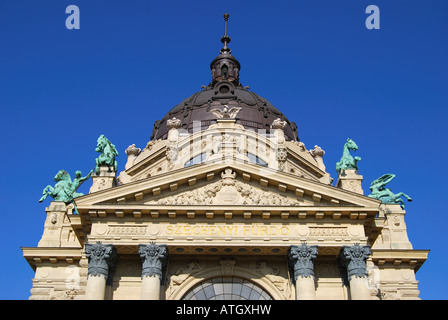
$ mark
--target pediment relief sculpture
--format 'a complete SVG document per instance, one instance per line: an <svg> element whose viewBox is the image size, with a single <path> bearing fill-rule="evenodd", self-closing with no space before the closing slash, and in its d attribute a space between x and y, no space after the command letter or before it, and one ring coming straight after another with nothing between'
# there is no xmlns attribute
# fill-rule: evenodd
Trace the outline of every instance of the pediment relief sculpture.
<svg viewBox="0 0 448 320"><path fill-rule="evenodd" d="M268 205L291 206L299 206L314 205L313 201L297 196L291 192L285 192L281 193L267 188L263 188L254 183L243 182L237 179L237 174L230 169L226 169L221 174L221 179L207 184L198 188L181 192L171 196L160 198L156 200L151 200L145 204L156 203L160 205ZM324 205L326 201L322 201L319 205Z"/></svg>

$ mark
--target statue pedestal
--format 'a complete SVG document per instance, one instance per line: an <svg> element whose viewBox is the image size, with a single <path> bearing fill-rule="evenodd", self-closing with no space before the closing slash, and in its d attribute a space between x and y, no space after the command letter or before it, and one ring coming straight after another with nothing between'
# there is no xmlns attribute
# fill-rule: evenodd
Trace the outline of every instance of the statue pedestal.
<svg viewBox="0 0 448 320"><path fill-rule="evenodd" d="M66 204L61 201L52 201L49 206L45 210L47 214L47 217L44 224L44 231L41 239L38 244L38 247L61 247L61 238L65 215L68 209Z"/></svg>
<svg viewBox="0 0 448 320"><path fill-rule="evenodd" d="M92 173L92 185L90 189L89 193L91 193L110 188L114 187L117 185L116 180L116 173L113 169L113 168L108 169L110 168L107 166L100 166L100 172L98 175L94 173L93 175Z"/></svg>
<svg viewBox="0 0 448 320"><path fill-rule="evenodd" d="M385 217L386 219L384 226L378 238L375 242L372 247L374 249L403 249L412 250L413 248L407 234L407 229L405 221L405 216L406 212L401 207L399 204L381 204L380 209L380 217Z"/></svg>
<svg viewBox="0 0 448 320"><path fill-rule="evenodd" d="M337 182L336 187L346 190L358 193L363 195L364 193L363 194L362 184L363 176L358 174L356 169L346 169L340 171Z"/></svg>

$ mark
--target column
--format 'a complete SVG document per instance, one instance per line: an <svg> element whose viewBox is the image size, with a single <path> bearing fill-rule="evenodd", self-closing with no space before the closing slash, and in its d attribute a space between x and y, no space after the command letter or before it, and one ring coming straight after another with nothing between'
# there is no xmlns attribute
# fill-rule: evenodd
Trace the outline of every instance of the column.
<svg viewBox="0 0 448 320"><path fill-rule="evenodd" d="M298 246L291 246L288 255L288 259L293 281L295 283L296 291L296 300L312 300L316 299L314 270L314 260L317 256L318 249L317 246L309 246L305 244Z"/></svg>
<svg viewBox="0 0 448 320"><path fill-rule="evenodd" d="M341 259L342 265L346 268L350 289L351 300L371 300L370 293L367 275L366 261L370 254L370 246L361 246L358 244L356 244L352 246L346 246L342 247L341 254Z"/></svg>
<svg viewBox="0 0 448 320"><path fill-rule="evenodd" d="M106 281L110 275L110 269L116 262L117 256L115 248L112 244L103 244L100 242L92 244L87 243L85 246L85 252L88 259L88 275L86 288L85 299L90 300L104 300L106 288Z"/></svg>
<svg viewBox="0 0 448 320"><path fill-rule="evenodd" d="M160 300L160 291L161 283L163 283L168 254L167 245L158 245L154 243L151 243L147 245L139 245L139 249L138 251L142 260L142 276L141 299L144 300Z"/></svg>

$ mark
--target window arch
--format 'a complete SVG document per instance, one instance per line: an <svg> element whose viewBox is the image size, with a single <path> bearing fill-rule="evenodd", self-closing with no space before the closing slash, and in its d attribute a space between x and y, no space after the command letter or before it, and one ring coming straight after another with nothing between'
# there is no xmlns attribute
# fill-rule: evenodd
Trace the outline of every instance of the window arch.
<svg viewBox="0 0 448 320"><path fill-rule="evenodd" d="M253 282L242 278L234 277L215 277L201 282L184 295L183 300L273 300L271 296L263 289Z"/></svg>

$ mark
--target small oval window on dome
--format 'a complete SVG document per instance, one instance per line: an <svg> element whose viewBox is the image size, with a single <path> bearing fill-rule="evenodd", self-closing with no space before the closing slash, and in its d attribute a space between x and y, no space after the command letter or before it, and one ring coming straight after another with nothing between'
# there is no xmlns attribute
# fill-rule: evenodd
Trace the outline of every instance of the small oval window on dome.
<svg viewBox="0 0 448 320"><path fill-rule="evenodd" d="M220 93L225 94L229 92L230 90L230 88L228 86L224 85L220 87L219 90Z"/></svg>

